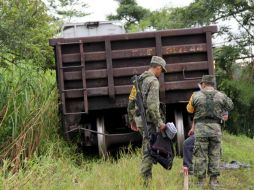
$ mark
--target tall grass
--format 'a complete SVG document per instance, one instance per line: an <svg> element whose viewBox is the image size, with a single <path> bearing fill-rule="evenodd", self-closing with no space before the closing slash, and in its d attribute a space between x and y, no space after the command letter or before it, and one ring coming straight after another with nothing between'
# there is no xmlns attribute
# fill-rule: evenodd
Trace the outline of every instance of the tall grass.
<svg viewBox="0 0 254 190"><path fill-rule="evenodd" d="M58 112L56 87L55 82L55 73L52 71L43 71L33 66L20 64L19 66L11 65L6 68L1 68L0 73L0 150L0 160L7 160L11 161L11 169L15 172L22 165L23 161L29 159L37 149L40 144L49 139L58 124L57 112Z"/></svg>
<svg viewBox="0 0 254 190"><path fill-rule="evenodd" d="M88 158L75 153L72 149L67 147L60 139L48 144L47 154L36 156L25 164L25 168L20 169L17 173L13 174L6 172L5 168L8 167L8 163L5 163L5 167L1 170L0 179L3 189L9 190L10 189L27 190L31 189L50 190L60 190L64 189L69 190L81 190L85 189L94 190L143 190L142 181L140 177L140 165L141 157L140 150L126 154L122 154L118 160L109 159L109 160L94 159ZM253 165L254 152L249 150L254 149L254 141L244 136L238 137L225 134L223 138L224 140L223 147L224 151L223 156L223 160L228 162L233 160L237 160L243 162ZM180 172L182 163L182 159L176 156L172 170L168 171L163 169L160 165L155 165L153 169L153 178L150 190L181 190L183 187L183 177ZM219 179L221 183L222 189L246 190L253 189L254 185L253 177L254 173L254 167L249 169L233 170L223 170ZM196 178L190 176L190 190L199 190L196 186ZM208 190L208 178L206 184Z"/></svg>

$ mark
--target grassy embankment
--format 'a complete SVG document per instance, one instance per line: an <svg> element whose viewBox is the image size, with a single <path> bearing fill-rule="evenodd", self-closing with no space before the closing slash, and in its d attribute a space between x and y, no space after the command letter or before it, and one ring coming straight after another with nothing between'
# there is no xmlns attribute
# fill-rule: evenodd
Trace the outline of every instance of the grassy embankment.
<svg viewBox="0 0 254 190"><path fill-rule="evenodd" d="M97 189L95 190L114 189L142 189L142 184L139 175L140 154L136 152L122 155L120 159L116 160L111 160L105 161L97 159L92 159L94 160L84 158L80 155L74 155L73 150L66 148L60 140L57 140L49 144L47 154L38 157L34 157L31 161L27 162L25 168L20 170L17 174L13 175L4 172L4 168L1 172L1 179L4 189L50 189L54 190L61 189ZM243 137L236 137L225 134L223 143L224 151L223 159L226 161L236 160L252 164L254 164L253 158L254 154L253 150L254 144L253 140ZM176 190L181 189L183 180L180 171L182 159L176 157L172 171L166 171L157 164L154 168L154 175L151 189L161 189ZM254 174L254 168L249 169L233 170L223 171L220 178L223 189L245 190L254 189L254 184L253 178ZM190 177L190 183L191 189L197 189L194 185L194 179Z"/></svg>

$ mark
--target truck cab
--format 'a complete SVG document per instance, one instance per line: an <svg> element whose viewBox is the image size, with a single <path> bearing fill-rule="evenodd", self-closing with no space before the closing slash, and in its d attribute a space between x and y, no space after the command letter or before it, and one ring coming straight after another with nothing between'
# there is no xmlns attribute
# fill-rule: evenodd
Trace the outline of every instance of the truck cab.
<svg viewBox="0 0 254 190"><path fill-rule="evenodd" d="M126 32L123 25L120 21L96 21L94 22L72 23L68 23L64 24L61 30L61 36L59 37L68 38L84 37L89 36L100 36L105 35L122 34L126 33Z"/></svg>

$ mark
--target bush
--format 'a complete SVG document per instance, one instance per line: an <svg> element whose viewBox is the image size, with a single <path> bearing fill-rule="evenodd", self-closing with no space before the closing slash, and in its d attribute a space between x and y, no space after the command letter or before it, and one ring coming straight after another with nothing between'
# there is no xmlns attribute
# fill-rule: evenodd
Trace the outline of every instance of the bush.
<svg viewBox="0 0 254 190"><path fill-rule="evenodd" d="M230 112L230 118L228 122L227 121L228 126L226 129L230 132L234 134L245 134L250 137L254 137L254 119L253 115L254 107L254 95L253 70L253 63L243 62L246 60L241 60L237 59L241 56L241 48L237 46L223 46L219 48L216 48L214 52L216 67L216 77L218 84L219 90L223 91L233 100L234 104L234 108L232 112Z"/></svg>
<svg viewBox="0 0 254 190"><path fill-rule="evenodd" d="M253 85L247 81L243 80L224 80L220 85L220 89L224 91L229 97L231 97L234 103L234 108L232 112L230 113L230 117L227 130L232 133L235 134L245 134L250 137L254 137L254 119L253 115L254 111L254 85Z"/></svg>

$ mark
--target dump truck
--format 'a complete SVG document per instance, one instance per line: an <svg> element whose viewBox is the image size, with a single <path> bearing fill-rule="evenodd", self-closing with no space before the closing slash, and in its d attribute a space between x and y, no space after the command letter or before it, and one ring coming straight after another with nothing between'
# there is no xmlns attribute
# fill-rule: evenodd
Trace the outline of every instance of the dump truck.
<svg viewBox="0 0 254 190"><path fill-rule="evenodd" d="M79 141L83 146L98 149L100 155L106 155L111 147L120 144L126 144L140 142L142 139L139 133L131 131L128 125L126 117L127 113L128 96L132 87L131 78L134 75L138 75L148 69L151 57L155 55L163 57L166 62L167 73L163 73L159 78L160 84L160 101L166 104L166 115L167 121L174 122L178 132L175 139L177 152L182 155L183 142L191 125L191 117L186 111L187 102L194 91L198 90L198 84L204 74L214 74L214 69L212 49L212 35L217 32L217 26L206 26L206 27L183 29L175 29L159 31L131 33L107 35L66 38L65 37L50 39L50 45L54 47L56 64L57 82L60 98L60 112L62 116L62 123L63 131L67 139L71 141Z"/></svg>

